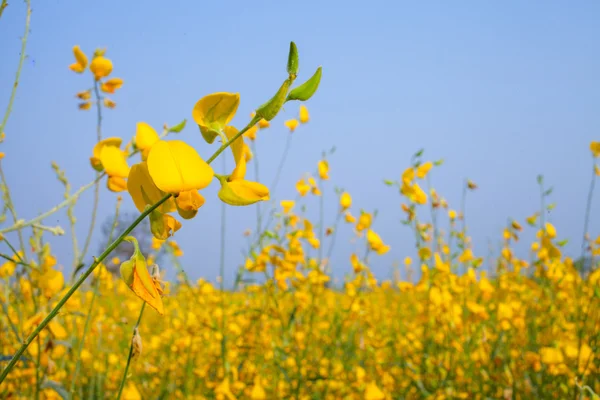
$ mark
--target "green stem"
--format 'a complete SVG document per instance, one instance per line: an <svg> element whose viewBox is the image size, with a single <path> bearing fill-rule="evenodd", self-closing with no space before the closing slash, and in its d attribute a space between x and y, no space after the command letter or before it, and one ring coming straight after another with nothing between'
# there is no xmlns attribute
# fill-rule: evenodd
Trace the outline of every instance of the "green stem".
<svg viewBox="0 0 600 400"><path fill-rule="evenodd" d="M18 223L18 219L17 215L10 193L9 187L1 165L0 166L0 177L2 184L4 187L6 206L12 214L14 224L17 225ZM23 254L23 257L26 257L25 250L25 244L22 233L21 226L17 230L20 248Z"/></svg>
<svg viewBox="0 0 600 400"><path fill-rule="evenodd" d="M24 352L31 343L56 315L63 306L94 270L125 238L143 219L165 202L173 195L167 193L163 198L153 205L148 208L112 243L106 249L90 266L79 278L64 296L58 302L52 310L36 328L25 340L0 375L0 383L2 383L8 374L13 368Z"/></svg>
<svg viewBox="0 0 600 400"><path fill-rule="evenodd" d="M225 254L226 226L226 204L223 202L221 202L221 226L220 249L219 282L221 293L222 294L224 287L225 261ZM223 157L223 169L226 170L226 159L227 158Z"/></svg>
<svg viewBox="0 0 600 400"><path fill-rule="evenodd" d="M2 0L2 3L0 5L0 17L1 17L4 11L4 10L8 5L8 4L7 0Z"/></svg>
<svg viewBox="0 0 600 400"><path fill-rule="evenodd" d="M100 180L97 180L95 184L93 205L90 225L86 239L77 264L82 263L89 248L95 225L97 214L97 210L99 203L99 198ZM97 109L97 140L99 143L102 139L102 107L101 98L98 86L98 81L94 80L94 87ZM96 178L101 174L96 171Z"/></svg>
<svg viewBox="0 0 600 400"><path fill-rule="evenodd" d="M93 293L86 319L83 332L80 341L76 355L75 369L72 377L70 390L69 393L72 399L74 392L77 379L81 365L81 353L85 343L85 339L89 330L90 323L96 297L97 297L100 280L98 276L93 288ZM118 199L112 226L109 235L108 242L112 241L114 233L118 225L119 212L121 201Z"/></svg>
<svg viewBox="0 0 600 400"><path fill-rule="evenodd" d="M587 240L586 237L587 236L590 217L591 211L591 207L595 185L596 177L595 167L595 163L593 163L592 172L592 176L588 193L583 230L583 236L581 250L581 259L585 266L584 258Z"/></svg>
<svg viewBox="0 0 600 400"><path fill-rule="evenodd" d="M134 346L133 341L133 336L132 338L129 353L126 365L122 379L120 385L118 394L116 398L118 400L121 398L122 393L126 381L127 375L133 354L133 350ZM138 328L142 318L146 303L147 302L143 302L142 307L135 326L133 331L133 335L135 335L135 332Z"/></svg>
<svg viewBox="0 0 600 400"><path fill-rule="evenodd" d="M0 126L0 134L2 134L12 110L13 105L16 94L17 88L19 84L20 76L26 55L26 46L30 27L31 11L31 7L30 0L26 0L27 10L26 17L25 30L24 34L22 38L22 43L19 62L11 94L4 117ZM4 0L1 7L0 5L2 11L6 7L6 3Z"/></svg>
<svg viewBox="0 0 600 400"><path fill-rule="evenodd" d="M254 177L256 182L260 182L259 173L259 163L257 151L255 141L251 141L251 149L253 154L254 168ZM258 234L261 230L262 220L262 215L260 202L256 202L256 212L257 224L256 231Z"/></svg>
<svg viewBox="0 0 600 400"><path fill-rule="evenodd" d="M221 145L221 146L206 162L210 164L226 149L235 141L240 137L248 130L256 124L260 119L259 117L255 116L248 124L227 142Z"/></svg>

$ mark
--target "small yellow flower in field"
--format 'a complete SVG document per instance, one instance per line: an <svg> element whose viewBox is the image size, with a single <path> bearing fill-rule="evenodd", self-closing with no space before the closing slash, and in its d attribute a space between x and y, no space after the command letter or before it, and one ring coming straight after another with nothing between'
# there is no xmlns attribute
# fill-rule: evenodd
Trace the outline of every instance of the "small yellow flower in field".
<svg viewBox="0 0 600 400"><path fill-rule="evenodd" d="M354 253L352 253L350 259L351 264L353 268L354 273L357 274L363 271L366 267L359 259L357 255Z"/></svg>
<svg viewBox="0 0 600 400"><path fill-rule="evenodd" d="M121 261L119 257L113 257L112 259L112 263L116 265L121 263Z"/></svg>
<svg viewBox="0 0 600 400"><path fill-rule="evenodd" d="M328 174L329 170L329 166L327 161L325 160L320 160L318 164L318 171L319 175L322 180L328 180L329 178Z"/></svg>
<svg viewBox="0 0 600 400"><path fill-rule="evenodd" d="M91 107L92 103L88 101L88 102L79 103L78 108L81 110L89 110Z"/></svg>
<svg viewBox="0 0 600 400"><path fill-rule="evenodd" d="M473 190L477 189L478 188L477 183L476 185L473 181L469 180L468 179L467 184L468 189Z"/></svg>
<svg viewBox="0 0 600 400"><path fill-rule="evenodd" d="M157 285L160 287L151 277L148 271L145 257L141 253L138 242L134 237L129 236L124 239L134 244L134 253L130 260L123 262L120 267L121 276L129 288L139 297L158 312L160 315L164 315L164 309Z"/></svg>
<svg viewBox="0 0 600 400"><path fill-rule="evenodd" d="M427 204L427 195L417 183L407 184L404 182L401 188L401 193L405 196L412 202L418 204Z"/></svg>
<svg viewBox="0 0 600 400"><path fill-rule="evenodd" d="M195 105L192 111L193 120L198 124L202 135L208 143L213 143L214 139L221 134L221 133L234 117L238 109L240 98L239 93L217 92L206 96L200 99Z"/></svg>
<svg viewBox="0 0 600 400"><path fill-rule="evenodd" d="M545 224L545 231L549 238L551 238L551 239L556 237L556 230L554 226L550 223L549 222Z"/></svg>
<svg viewBox="0 0 600 400"><path fill-rule="evenodd" d="M387 253L390 249L390 245L385 245L379 235L373 231L374 230L369 229L366 236L368 244L373 251L380 255Z"/></svg>
<svg viewBox="0 0 600 400"><path fill-rule="evenodd" d="M304 197L311 189L311 188L306 182L304 179L300 179L296 184L296 189L300 195L300 196Z"/></svg>
<svg viewBox="0 0 600 400"><path fill-rule="evenodd" d="M307 107L305 105L301 105L299 111L299 115L300 123L304 124L308 122L309 122L310 117L309 114Z"/></svg>
<svg viewBox="0 0 600 400"><path fill-rule="evenodd" d="M176 199L176 204L179 215L185 219L190 219L194 217L197 213L198 209L204 205L205 201L204 197L196 190L190 190L188 191L180 192L178 197Z"/></svg>
<svg viewBox="0 0 600 400"><path fill-rule="evenodd" d="M436 269L441 272L448 273L450 272L450 265L442 260L440 254L436 252L434 255L434 264Z"/></svg>
<svg viewBox="0 0 600 400"><path fill-rule="evenodd" d="M198 154L195 149L182 141L175 140L173 141L159 141L153 145L148 155L147 166L151 177L157 187L164 192L177 194L184 191L193 190L199 190L208 186L213 178L214 174L212 169Z"/></svg>
<svg viewBox="0 0 600 400"><path fill-rule="evenodd" d="M536 213L526 219L526 221L530 226L534 226L536 224L538 216L538 213Z"/></svg>
<svg viewBox="0 0 600 400"><path fill-rule="evenodd" d="M73 71L77 73L83 73L88 64L88 60L87 56L83 52L78 45L77 45L73 47L73 51L76 61L75 63L70 65L69 68Z"/></svg>
<svg viewBox="0 0 600 400"><path fill-rule="evenodd" d="M259 201L269 200L269 189L264 185L260 183L245 180L246 168L246 148L241 138L231 144L232 151L237 166L229 177L218 177L221 185L218 195L221 200L227 204L237 206L251 205ZM234 127L228 126L224 132L229 141L239 132Z"/></svg>
<svg viewBox="0 0 600 400"><path fill-rule="evenodd" d="M342 210L345 210L351 207L352 203L352 198L350 194L344 191L340 197L340 208L341 206Z"/></svg>
<svg viewBox="0 0 600 400"><path fill-rule="evenodd" d="M513 220L511 223L512 228L518 231L522 231L523 228L522 227L517 221Z"/></svg>
<svg viewBox="0 0 600 400"><path fill-rule="evenodd" d="M592 153L595 158L600 157L600 142L594 141L593 140L590 144L590 149Z"/></svg>
<svg viewBox="0 0 600 400"><path fill-rule="evenodd" d="M109 177L107 183L109 190L117 192L125 190L126 186L125 178L127 178L130 169L127 163L124 152L119 148L123 140L113 137L102 140L95 145L93 151L93 155L90 159L92 167L98 171L104 170Z"/></svg>
<svg viewBox="0 0 600 400"><path fill-rule="evenodd" d="M110 109L114 109L116 106L116 102L110 99L105 97L103 101L104 106Z"/></svg>
<svg viewBox="0 0 600 400"><path fill-rule="evenodd" d="M90 69L94 76L96 80L100 80L102 78L107 77L111 73L113 68L112 61L104 57L104 51L102 50L99 51L97 50L93 59L90 65Z"/></svg>
<svg viewBox="0 0 600 400"><path fill-rule="evenodd" d="M458 258L458 261L462 263L465 263L470 261L474 259L473 253L471 249L470 248L466 248L461 254Z"/></svg>
<svg viewBox="0 0 600 400"><path fill-rule="evenodd" d="M431 258L432 254L431 250L427 247L423 247L418 250L419 258L422 260L427 260Z"/></svg>
<svg viewBox="0 0 600 400"><path fill-rule="evenodd" d="M258 126L260 129L264 129L269 127L271 123L263 118L258 122Z"/></svg>
<svg viewBox="0 0 600 400"><path fill-rule="evenodd" d="M417 168L416 172L416 176L420 179L424 179L433 166L432 162L429 161L422 164Z"/></svg>
<svg viewBox="0 0 600 400"><path fill-rule="evenodd" d="M82 100L87 100L91 99L91 90L86 90L88 91L85 91L77 93L76 97Z"/></svg>
<svg viewBox="0 0 600 400"><path fill-rule="evenodd" d="M332 227L327 227L325 233L326 236L329 236L333 234L334 230Z"/></svg>
<svg viewBox="0 0 600 400"><path fill-rule="evenodd" d="M148 124L144 122L138 122L136 125L136 130L134 142L136 148L140 150L142 154L142 159L143 161L147 160L148 154L151 148L154 144L160 140L159 136L155 129Z"/></svg>
<svg viewBox="0 0 600 400"><path fill-rule="evenodd" d="M595 165L594 167L595 175L600 176L600 167L597 166L599 165Z"/></svg>
<svg viewBox="0 0 600 400"><path fill-rule="evenodd" d="M449 210L448 212L448 216L450 220L455 220L457 216L457 214L455 210Z"/></svg>
<svg viewBox="0 0 600 400"><path fill-rule="evenodd" d="M564 358L562 353L559 349L552 347L544 347L540 350L540 354L542 363L549 365L560 364L564 362Z"/></svg>
<svg viewBox="0 0 600 400"><path fill-rule="evenodd" d="M253 400L266 400L267 398L266 392L264 388L262 386L260 377L256 376L254 380L254 385L250 394L250 398Z"/></svg>
<svg viewBox="0 0 600 400"><path fill-rule="evenodd" d="M384 394L374 381L369 383L366 387L364 394L364 399L367 400L385 400L386 398L385 394Z"/></svg>
<svg viewBox="0 0 600 400"><path fill-rule="evenodd" d="M280 203L280 204L283 209L284 214L288 214L294 206L295 205L295 201L291 200L282 200Z"/></svg>
<svg viewBox="0 0 600 400"><path fill-rule="evenodd" d="M133 382L129 381L125 387L124 388L122 394L122 399L125 400L142 400L142 396Z"/></svg>
<svg viewBox="0 0 600 400"><path fill-rule="evenodd" d="M359 233L360 232L364 230L369 229L372 223L372 214L362 211L361 210L361 214L359 217L358 224L357 222L356 229Z"/></svg>
<svg viewBox="0 0 600 400"><path fill-rule="evenodd" d="M291 120L286 120L284 123L286 127L291 131L289 132L294 132L297 127L299 123L297 119L289 119Z"/></svg>
<svg viewBox="0 0 600 400"><path fill-rule="evenodd" d="M348 211L347 210L344 216L346 222L349 223L354 223L356 222L356 218Z"/></svg>
<svg viewBox="0 0 600 400"><path fill-rule="evenodd" d="M256 137L258 130L258 124L257 124L253 126L244 133L244 136L253 141L257 138Z"/></svg>
<svg viewBox="0 0 600 400"><path fill-rule="evenodd" d="M0 160L4 159L5 158L5 154L4 152L0 152ZM1 238L0 238L1 241L3 239Z"/></svg>
<svg viewBox="0 0 600 400"><path fill-rule="evenodd" d="M117 89L121 88L123 84L123 80L120 78L111 78L101 84L101 87L100 87L103 92L108 93L114 94Z"/></svg>

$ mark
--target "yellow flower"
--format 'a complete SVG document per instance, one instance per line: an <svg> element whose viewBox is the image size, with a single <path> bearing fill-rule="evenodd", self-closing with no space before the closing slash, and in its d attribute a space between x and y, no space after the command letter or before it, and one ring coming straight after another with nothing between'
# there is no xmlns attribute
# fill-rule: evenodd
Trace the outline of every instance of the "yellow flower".
<svg viewBox="0 0 600 400"><path fill-rule="evenodd" d="M376 384L375 382L370 382L367 386L365 390L364 397L365 400L385 400L385 394L379 388Z"/></svg>
<svg viewBox="0 0 600 400"><path fill-rule="evenodd" d="M300 196L304 197L310 190L311 189L310 185L308 185L304 179L300 179L296 184L296 189L300 195Z"/></svg>
<svg viewBox="0 0 600 400"><path fill-rule="evenodd" d="M115 90L121 88L123 84L123 80L120 78L112 78L102 83L100 89L104 92L114 94Z"/></svg>
<svg viewBox="0 0 600 400"><path fill-rule="evenodd" d="M348 211L347 211L344 216L347 223L354 223L356 222L356 218Z"/></svg>
<svg viewBox="0 0 600 400"><path fill-rule="evenodd" d="M259 128L262 129L268 128L270 125L269 121L268 121L263 118L258 123Z"/></svg>
<svg viewBox="0 0 600 400"><path fill-rule="evenodd" d="M236 114L240 99L239 93L234 93L218 92L206 96L200 99L195 105L192 111L193 120L197 123L204 138L208 143L212 143L214 140L224 129L230 122Z"/></svg>
<svg viewBox="0 0 600 400"><path fill-rule="evenodd" d="M540 350L541 361L545 364L550 365L564 363L564 358L562 353L559 349L552 347L545 347Z"/></svg>
<svg viewBox="0 0 600 400"><path fill-rule="evenodd" d="M103 102L105 107L112 109L114 109L116 107L116 103L115 102L108 98L104 98Z"/></svg>
<svg viewBox="0 0 600 400"><path fill-rule="evenodd" d="M309 122L310 116L309 118L309 113L307 108L305 105L301 105L300 107L299 114L300 123L304 124L305 123Z"/></svg>
<svg viewBox="0 0 600 400"><path fill-rule="evenodd" d="M600 142L592 141L590 144L590 149L594 157L596 158L600 156Z"/></svg>
<svg viewBox="0 0 600 400"><path fill-rule="evenodd" d="M133 382L129 381L123 390L122 395L123 400L142 400L142 396Z"/></svg>
<svg viewBox="0 0 600 400"><path fill-rule="evenodd" d="M345 210L351 207L352 203L352 199L349 193L345 192L344 191L340 197L340 205L343 210Z"/></svg>
<svg viewBox="0 0 600 400"><path fill-rule="evenodd" d="M113 66L111 60L107 59L102 55L97 55L92 61L90 65L90 69L94 75L96 80L100 80L100 79L108 76L112 72Z"/></svg>
<svg viewBox="0 0 600 400"><path fill-rule="evenodd" d="M294 132L297 127L299 123L297 119L289 119L291 120L286 120L284 123L286 127L291 131L289 132Z"/></svg>
<svg viewBox="0 0 600 400"><path fill-rule="evenodd" d="M82 100L89 100L91 97L91 90L86 90L88 91L85 91L77 93L76 97Z"/></svg>
<svg viewBox="0 0 600 400"><path fill-rule="evenodd" d="M130 169L127 163L124 152L120 148L123 139L112 137L99 142L94 146L93 155L90 159L90 163L95 170L100 171L104 170L109 177L107 183L109 190L117 192L125 190L125 178L127 178Z"/></svg>
<svg viewBox="0 0 600 400"><path fill-rule="evenodd" d="M134 143L136 148L142 152L142 159L143 161L147 159L149 151L154 144L160 140L158 133L148 124L144 122L138 122L136 126L136 131Z"/></svg>
<svg viewBox="0 0 600 400"><path fill-rule="evenodd" d="M189 219L194 217L197 213L198 209L205 203L204 197L196 190L192 190L186 191L180 193L176 200L176 204L179 215L185 219Z"/></svg>
<svg viewBox="0 0 600 400"><path fill-rule="evenodd" d="M328 180L329 178L328 174L329 170L329 166L327 161L325 160L320 160L318 164L318 171L319 175L322 180Z"/></svg>
<svg viewBox="0 0 600 400"><path fill-rule="evenodd" d="M434 255L434 263L435 267L438 271L448 273L450 272L450 268L449 264L444 262L438 252L437 254L437 251Z"/></svg>
<svg viewBox="0 0 600 400"><path fill-rule="evenodd" d="M202 189L209 185L214 175L212 168L199 156L196 150L182 141L177 140L173 141L159 141L152 146L147 159L149 173L156 186L161 190L168 193L177 193L190 190L197 190Z"/></svg>
<svg viewBox="0 0 600 400"><path fill-rule="evenodd" d="M368 244L372 250L381 255L387 253L391 247L389 245L385 245L379 235L373 231L374 230L369 229L366 236Z"/></svg>
<svg viewBox="0 0 600 400"><path fill-rule="evenodd" d="M280 203L280 204L283 209L284 214L288 214L294 206L295 205L295 201L291 200L282 200Z"/></svg>
<svg viewBox="0 0 600 400"><path fill-rule="evenodd" d="M134 237L129 236L124 239L134 244L134 252L130 260L123 262L120 267L120 271L122 278L130 289L139 297L158 312L160 315L164 315L164 309L160 293L161 291L159 283L154 281L148 272L146 260L139 248L139 244Z"/></svg>
<svg viewBox="0 0 600 400"><path fill-rule="evenodd" d="M89 102L84 102L79 104L78 107L81 110L89 110L91 107L92 103L88 101Z"/></svg>
<svg viewBox="0 0 600 400"><path fill-rule="evenodd" d="M550 239L555 238L556 236L556 230L554 226L550 223L548 221L545 225L546 234L547 234Z"/></svg>
<svg viewBox="0 0 600 400"><path fill-rule="evenodd" d="M257 375L254 380L254 385L251 391L250 398L253 400L266 400L267 398L266 392L262 386L260 381L261 381L259 377Z"/></svg>
<svg viewBox="0 0 600 400"><path fill-rule="evenodd" d="M457 216L457 214L455 210L449 210L448 212L448 216L450 220L455 220Z"/></svg>
<svg viewBox="0 0 600 400"><path fill-rule="evenodd" d="M360 232L362 231L370 228L372 221L372 215L369 213L362 211L355 229Z"/></svg>
<svg viewBox="0 0 600 400"><path fill-rule="evenodd" d="M253 126L244 133L244 136L253 141L256 139L256 135L258 131L258 124Z"/></svg>
<svg viewBox="0 0 600 400"><path fill-rule="evenodd" d="M416 172L416 176L420 179L424 179L433 166L432 162L429 161L422 164L417 168Z"/></svg>
<svg viewBox="0 0 600 400"><path fill-rule="evenodd" d="M219 198L227 204L237 206L250 205L260 201L264 201L269 199L269 189L261 183L249 181L245 180L246 168L246 148L241 137L230 145L236 164L236 166L229 178L223 177L219 177L221 188L218 194ZM227 127L224 132L229 140L237 134L238 130L232 127Z"/></svg>
<svg viewBox="0 0 600 400"><path fill-rule="evenodd" d="M87 56L83 52L78 45L77 45L73 47L73 51L76 61L76 62L70 65L69 68L73 71L77 73L83 73L88 64L88 60Z"/></svg>

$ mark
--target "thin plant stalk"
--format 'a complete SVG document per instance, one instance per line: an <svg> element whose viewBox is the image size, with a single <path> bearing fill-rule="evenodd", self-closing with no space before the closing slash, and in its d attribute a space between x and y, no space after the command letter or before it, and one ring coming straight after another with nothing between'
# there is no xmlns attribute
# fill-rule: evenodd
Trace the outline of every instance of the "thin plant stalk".
<svg viewBox="0 0 600 400"><path fill-rule="evenodd" d="M133 340L133 336L132 336L129 352L128 358L120 385L118 393L116 399L118 400L121 398L122 392L124 388L127 377L128 370L133 356L134 345ZM133 334L134 335L140 324L143 314L145 308L146 302L143 302L136 324L133 330Z"/></svg>

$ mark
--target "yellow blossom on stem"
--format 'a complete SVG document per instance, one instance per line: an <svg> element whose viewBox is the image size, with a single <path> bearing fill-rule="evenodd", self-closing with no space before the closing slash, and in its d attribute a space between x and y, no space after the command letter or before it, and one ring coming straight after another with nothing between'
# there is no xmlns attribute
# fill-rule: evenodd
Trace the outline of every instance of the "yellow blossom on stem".
<svg viewBox="0 0 600 400"><path fill-rule="evenodd" d="M89 110L91 108L92 102L87 101L79 104L78 107L81 110Z"/></svg>
<svg viewBox="0 0 600 400"><path fill-rule="evenodd" d="M340 197L340 208L341 206L342 210L345 210L351 207L352 203L352 198L350 194L346 192L343 192Z"/></svg>
<svg viewBox="0 0 600 400"><path fill-rule="evenodd" d="M108 93L114 94L117 89L121 88L123 84L123 80L120 78L111 78L101 84L100 88L103 92Z"/></svg>
<svg viewBox="0 0 600 400"><path fill-rule="evenodd" d="M429 161L422 164L417 168L416 172L416 176L420 179L424 179L433 166L432 162Z"/></svg>
<svg viewBox="0 0 600 400"><path fill-rule="evenodd" d="M297 127L299 124L298 120L296 119L289 119L291 120L286 120L284 123L286 127L291 131L289 132L294 132Z"/></svg>
<svg viewBox="0 0 600 400"><path fill-rule="evenodd" d="M280 203L280 204L283 209L284 214L288 214L294 206L295 205L295 201L291 200L282 200Z"/></svg>
<svg viewBox="0 0 600 400"><path fill-rule="evenodd" d="M78 45L77 45L73 47L73 51L76 61L76 62L70 65L69 68L73 71L77 73L83 73L88 63L88 59L84 52L82 51Z"/></svg>
<svg viewBox="0 0 600 400"><path fill-rule="evenodd" d="M90 65L90 69L93 74L96 80L100 80L102 78L107 77L111 73L113 68L112 61L106 58L102 55L96 55L93 59ZM98 50L96 53L98 54Z"/></svg>
<svg viewBox="0 0 600 400"><path fill-rule="evenodd" d="M154 144L160 140L158 133L148 124L144 122L138 122L136 126L136 130L134 143L136 148L140 150L142 154L142 160L145 161L151 148Z"/></svg>
<svg viewBox="0 0 600 400"><path fill-rule="evenodd" d="M82 100L87 100L91 99L91 90L86 90L88 91L85 91L77 93L76 97Z"/></svg>
<svg viewBox="0 0 600 400"><path fill-rule="evenodd" d="M371 249L380 255L387 253L391 247L389 245L385 245L379 235L373 231L374 230L369 229L366 235L367 241Z"/></svg>
<svg viewBox="0 0 600 400"><path fill-rule="evenodd" d="M327 161L325 160L320 160L318 164L318 171L319 175L322 180L328 180L329 178L328 174L329 170L329 165Z"/></svg>
<svg viewBox="0 0 600 400"><path fill-rule="evenodd" d="M216 137L220 135L236 114L240 99L239 93L218 92L206 96L200 99L195 105L192 111L193 120L198 124L202 135L208 143L212 143Z"/></svg>
<svg viewBox="0 0 600 400"><path fill-rule="evenodd" d="M600 157L600 142L594 141L593 140L590 144L590 150L595 158Z"/></svg>
<svg viewBox="0 0 600 400"><path fill-rule="evenodd" d="M103 101L104 106L108 108L113 109L116 107L116 103L110 99L105 97Z"/></svg>
<svg viewBox="0 0 600 400"><path fill-rule="evenodd" d="M300 123L304 124L308 122L309 122L310 118L308 110L306 106L305 105L301 105L299 111L299 115Z"/></svg>

